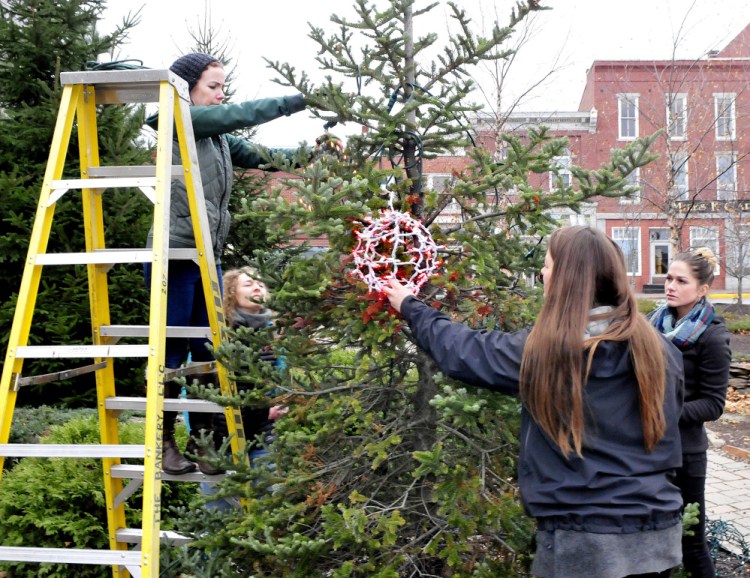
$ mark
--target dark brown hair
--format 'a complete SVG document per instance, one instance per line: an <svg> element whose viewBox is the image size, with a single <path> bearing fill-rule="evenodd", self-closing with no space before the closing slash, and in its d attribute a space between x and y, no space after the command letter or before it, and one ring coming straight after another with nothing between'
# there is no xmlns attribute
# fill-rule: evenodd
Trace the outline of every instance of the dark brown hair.
<svg viewBox="0 0 750 578"><path fill-rule="evenodd" d="M628 341L638 387L644 444L647 451L651 451L665 433L663 406L665 391L665 352L660 336L638 310L636 299L629 286L623 254L618 246L603 232L584 226L559 228L551 237L548 251L553 261L551 274L545 279L546 291L545 303L525 346L521 367L520 384L521 397L534 419L567 456L574 452L580 456L584 437L584 390L597 345L603 341ZM611 319L605 333L584 339L589 319ZM590 316L592 307L608 305L614 309L606 314Z"/></svg>

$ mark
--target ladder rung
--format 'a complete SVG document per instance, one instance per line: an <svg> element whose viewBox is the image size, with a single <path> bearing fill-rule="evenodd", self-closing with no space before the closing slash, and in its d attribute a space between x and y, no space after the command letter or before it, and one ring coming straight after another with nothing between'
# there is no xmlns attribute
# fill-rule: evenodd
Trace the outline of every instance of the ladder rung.
<svg viewBox="0 0 750 578"><path fill-rule="evenodd" d="M117 541L121 543L140 544L142 540L142 535L143 533L141 529L121 528L116 531L116 535ZM176 545L183 545L192 541L192 539L173 531L159 531L161 541L168 541Z"/></svg>
<svg viewBox="0 0 750 578"><path fill-rule="evenodd" d="M132 165L120 166L110 165L108 166L97 166L89 167L88 171L89 177L99 178L104 177L108 178L115 177L156 177L156 169L155 165ZM171 165L171 172L173 177L183 178L183 169L182 165Z"/></svg>
<svg viewBox="0 0 750 578"><path fill-rule="evenodd" d="M35 264L40 265L60 265L93 264L136 263L152 262L154 252L150 249L104 249L91 252L73 253L41 253L36 255ZM187 248L169 249L169 258L173 260L182 260L197 259L197 250Z"/></svg>
<svg viewBox="0 0 750 578"><path fill-rule="evenodd" d="M169 80L172 85L180 84L178 91L185 100L189 102L188 88L185 82L167 69L140 69L138 70L108 71L91 71L61 72L60 77L61 85L78 84L94 85L96 89L96 98L97 104L117 104L159 102L160 94L160 82Z"/></svg>
<svg viewBox="0 0 750 578"><path fill-rule="evenodd" d="M73 179L55 180L51 182L51 190L57 190L99 189L116 188L126 188L155 187L157 183L155 176L148 177L136 176L132 177L109 177L81 179Z"/></svg>
<svg viewBox="0 0 750 578"><path fill-rule="evenodd" d="M189 482L220 481L228 474L206 475L199 471L177 475L161 472L161 479L164 481L182 481ZM129 479L143 479L145 468L143 465L123 464L118 465L113 465L110 470L112 478ZM226 473L232 473L231 471Z"/></svg>
<svg viewBox="0 0 750 578"><path fill-rule="evenodd" d="M137 458L144 459L145 445L118 444L0 444L0 457L33 457L56 458Z"/></svg>
<svg viewBox="0 0 750 578"><path fill-rule="evenodd" d="M104 325L100 327L100 335L111 337L149 337L149 325ZM166 336L171 337L194 338L204 338L211 339L213 334L210 327L195 327L173 326L166 326Z"/></svg>
<svg viewBox="0 0 750 578"><path fill-rule="evenodd" d="M216 361L210 362L193 362L189 365L174 369L168 368L165 371L165 379L174 379L178 377L187 377L198 374L204 373L216 373Z"/></svg>
<svg viewBox="0 0 750 578"><path fill-rule="evenodd" d="M60 548L16 547L0 547L0 560L4 561L66 563L135 566L141 566L141 552L133 550L103 550Z"/></svg>
<svg viewBox="0 0 750 578"><path fill-rule="evenodd" d="M137 345L62 345L40 346L20 346L16 348L16 358L86 358L149 357L149 346L144 344Z"/></svg>
<svg viewBox="0 0 750 578"><path fill-rule="evenodd" d="M198 399L189 399L169 398L164 400L164 411L171 411L178 412L185 411L201 413L224 413L224 408L217 404L206 400ZM146 411L146 398L132 397L116 396L105 399L105 407L110 410L135 410Z"/></svg>

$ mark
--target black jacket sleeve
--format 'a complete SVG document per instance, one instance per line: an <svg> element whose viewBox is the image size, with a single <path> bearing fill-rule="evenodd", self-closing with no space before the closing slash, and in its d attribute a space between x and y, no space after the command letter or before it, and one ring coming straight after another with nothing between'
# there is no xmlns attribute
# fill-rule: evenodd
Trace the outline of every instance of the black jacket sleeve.
<svg viewBox="0 0 750 578"><path fill-rule="evenodd" d="M528 332L505 333L498 331L484 331L471 329L459 323L454 323L444 314L414 298L410 297L404 300L401 307L401 313L408 322L417 342L436 362L443 373L472 385L486 388L512 395L518 395L520 366L524 347Z"/></svg>
<svg viewBox="0 0 750 578"><path fill-rule="evenodd" d="M731 358L730 337L725 324L722 320L709 326L696 344L695 365L693 375L686 375L687 394L681 417L681 422L686 425L694 425L716 420L721 416L725 404ZM692 381L697 378L696 382Z"/></svg>

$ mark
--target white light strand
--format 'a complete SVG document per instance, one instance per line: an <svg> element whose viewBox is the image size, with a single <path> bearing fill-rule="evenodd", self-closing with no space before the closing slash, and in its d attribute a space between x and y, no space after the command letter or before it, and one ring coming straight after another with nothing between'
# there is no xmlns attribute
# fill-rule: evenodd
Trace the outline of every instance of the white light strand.
<svg viewBox="0 0 750 578"><path fill-rule="evenodd" d="M386 287L388 279L395 277L415 295L428 279L437 272L442 263L437 257L438 247L429 232L420 221L405 213L387 209L377 219L367 218L368 225L363 231L354 231L359 241L352 253L356 267L354 275L366 283L372 292L380 292Z"/></svg>

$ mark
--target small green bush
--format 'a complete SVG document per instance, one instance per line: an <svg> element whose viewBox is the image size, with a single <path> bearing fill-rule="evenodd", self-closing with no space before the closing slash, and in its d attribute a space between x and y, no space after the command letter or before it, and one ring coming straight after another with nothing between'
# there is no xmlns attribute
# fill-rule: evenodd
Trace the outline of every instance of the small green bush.
<svg viewBox="0 0 750 578"><path fill-rule="evenodd" d="M52 426L61 425L76 417L96 415L96 410L92 408L69 409L43 405L38 407L16 407L13 414L13 420L9 438L10 443L38 443L43 436L48 435Z"/></svg>
<svg viewBox="0 0 750 578"><path fill-rule="evenodd" d="M750 317L742 316L731 320L725 318L727 322L727 326L728 330L732 333L746 332L750 332Z"/></svg>
<svg viewBox="0 0 750 578"><path fill-rule="evenodd" d="M654 310L659 305L655 300L644 298L640 298L642 299L638 299L638 307L639 311L643 314L647 314Z"/></svg>
<svg viewBox="0 0 750 578"><path fill-rule="evenodd" d="M24 458L10 471L4 475L0 488L0 543L5 546L64 547L92 549L109 549L105 502L101 461L96 459L36 458ZM55 564L32 564L7 562L2 564L9 578L67 578L74 574L78 578L111 577L111 569L103 566L76 566L74 573L69 565ZM99 442L99 428L96 416L79 416L64 424L51 427L41 442L60 444L90 444ZM162 530L173 527L170 508L190 505L198 491L197 484L179 483L163 483L162 488ZM144 422L129 421L120 423L120 443L125 444L143 444ZM142 494L138 490L125 507L128 527L140 527Z"/></svg>

